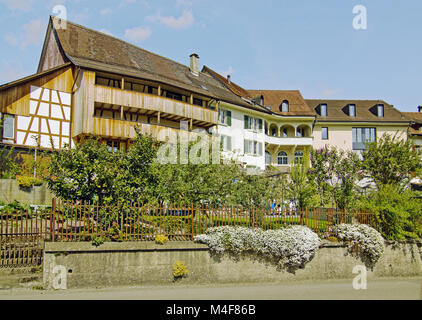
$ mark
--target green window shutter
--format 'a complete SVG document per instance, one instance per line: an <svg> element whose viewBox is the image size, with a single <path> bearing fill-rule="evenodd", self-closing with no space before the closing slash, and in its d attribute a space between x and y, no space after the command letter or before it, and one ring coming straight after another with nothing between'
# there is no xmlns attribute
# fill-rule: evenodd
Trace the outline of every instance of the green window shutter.
<svg viewBox="0 0 422 320"><path fill-rule="evenodd" d="M230 126L232 125L231 112L232 111L227 111L226 118L227 116L227 125Z"/></svg>
<svg viewBox="0 0 422 320"><path fill-rule="evenodd" d="M258 120L259 126L259 130L262 131L263 127L263 123L262 119L260 119Z"/></svg>
<svg viewBox="0 0 422 320"><path fill-rule="evenodd" d="M246 114L244 117L244 129L249 129L249 118Z"/></svg>

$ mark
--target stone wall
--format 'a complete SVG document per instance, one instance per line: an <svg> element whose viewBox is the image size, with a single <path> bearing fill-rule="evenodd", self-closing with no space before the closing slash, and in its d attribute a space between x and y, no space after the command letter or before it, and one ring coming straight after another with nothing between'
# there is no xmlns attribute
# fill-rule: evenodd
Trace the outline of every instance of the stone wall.
<svg viewBox="0 0 422 320"><path fill-rule="evenodd" d="M25 204L42 205L51 205L52 201L53 195L48 189L44 183L42 186L36 186L32 187L28 192L20 188L16 180L12 179L0 179L0 201L5 202L12 202L15 200Z"/></svg>
<svg viewBox="0 0 422 320"><path fill-rule="evenodd" d="M44 285L51 288L54 278L58 275L56 266L63 266L66 273L67 288L84 288L141 285L166 285L175 283L172 273L174 264L178 261L184 261L189 271L188 277L181 280L180 283L211 284L250 283L278 283L287 281L306 280L341 279L352 279L356 276L352 272L355 265L363 265L360 261L346 254L347 250L344 246L335 244L322 246L312 261L294 274L283 271L278 271L275 266L266 264L247 257L235 261L231 258L226 256L219 260L212 256L206 246L190 242L172 242L162 245L148 242L136 243L106 243L96 248L90 243L46 243L44 258ZM368 279L384 277L401 277L422 276L422 251L421 244L387 244L385 252L383 256L372 271L368 269Z"/></svg>

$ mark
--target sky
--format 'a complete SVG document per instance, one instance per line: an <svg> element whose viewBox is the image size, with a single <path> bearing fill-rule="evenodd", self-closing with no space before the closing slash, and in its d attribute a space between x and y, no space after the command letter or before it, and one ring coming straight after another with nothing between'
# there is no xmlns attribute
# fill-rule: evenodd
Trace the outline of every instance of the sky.
<svg viewBox="0 0 422 320"><path fill-rule="evenodd" d="M258 0L113 0L0 0L0 84L5 83L36 73L48 21L50 15L66 14L68 20L112 35L150 51L189 66L189 55L196 52L200 57L200 66L205 65L225 75L230 74L234 82L247 89L265 89L300 90L305 99L383 99L402 111L417 111L417 106L422 104L422 39L422 0ZM357 5L364 9L353 11Z"/></svg>

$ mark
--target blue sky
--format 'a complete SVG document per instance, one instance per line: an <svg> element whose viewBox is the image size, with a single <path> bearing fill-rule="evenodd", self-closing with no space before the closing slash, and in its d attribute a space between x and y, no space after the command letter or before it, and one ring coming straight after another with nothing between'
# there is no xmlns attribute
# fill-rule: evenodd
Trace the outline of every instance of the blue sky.
<svg viewBox="0 0 422 320"><path fill-rule="evenodd" d="M100 1L84 0L0 0L0 41L2 50L0 56L0 83L5 83L36 72L49 16L56 5L64 5L69 20L107 33L184 64L189 64L189 55L194 52L200 54L200 66L204 64L223 74L231 73L233 81L248 89L299 89L305 98L348 99L382 99L393 104L402 111L416 111L416 107L422 104L422 39L422 1L418 0L286 0L278 1L262 0L258 1L238 0L104 0ZM357 5L364 5L367 10L367 30L357 30L353 29L353 8Z"/></svg>

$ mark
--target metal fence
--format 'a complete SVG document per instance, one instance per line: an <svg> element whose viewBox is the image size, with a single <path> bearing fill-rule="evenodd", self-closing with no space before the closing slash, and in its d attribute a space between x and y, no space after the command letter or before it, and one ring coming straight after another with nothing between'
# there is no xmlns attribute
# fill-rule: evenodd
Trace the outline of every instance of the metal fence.
<svg viewBox="0 0 422 320"><path fill-rule="evenodd" d="M51 208L40 210L0 210L1 250L0 266L25 265L36 265L41 264L43 241L93 241L100 239L115 241L143 241L154 240L157 235L166 235L170 241L192 240L195 235L203 234L208 228L227 225L272 230L291 225L306 225L320 235L330 236L334 226L341 223L363 223L380 230L375 215L371 213L344 211L327 208L323 208L312 210L304 210L284 208L272 209L211 206L207 205L172 206L152 206L136 204L120 206L106 206L93 202L71 202L54 199Z"/></svg>

